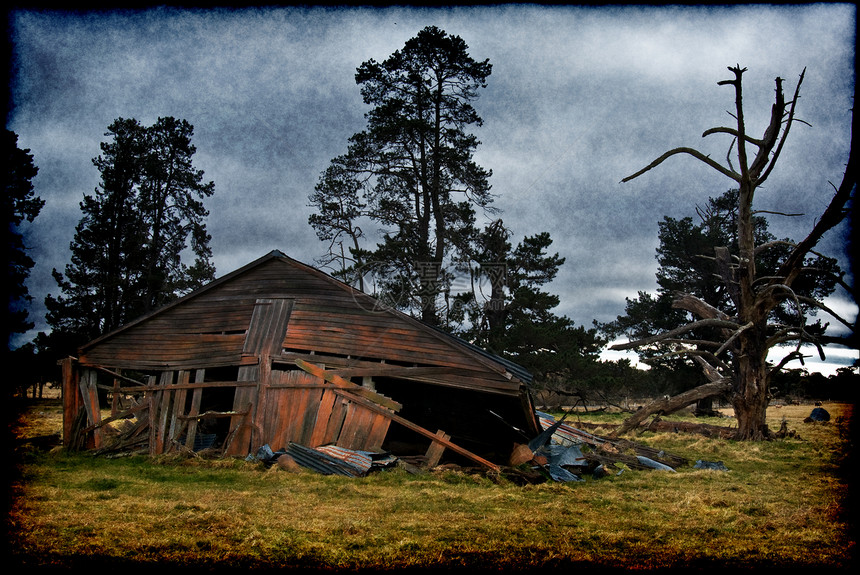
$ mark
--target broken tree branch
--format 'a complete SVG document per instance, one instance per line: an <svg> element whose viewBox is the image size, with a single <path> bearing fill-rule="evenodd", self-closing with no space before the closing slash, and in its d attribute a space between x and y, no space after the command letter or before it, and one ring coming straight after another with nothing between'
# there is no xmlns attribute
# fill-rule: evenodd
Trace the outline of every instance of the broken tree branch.
<svg viewBox="0 0 860 575"><path fill-rule="evenodd" d="M725 313L701 299L691 294L682 292L676 292L671 306L675 309L682 309L690 312L704 319L717 319L725 321L731 321L731 318Z"/></svg>
<svg viewBox="0 0 860 575"><path fill-rule="evenodd" d="M654 168L673 155L685 153L694 157L730 178L739 182L741 177L740 174L728 169L704 154L695 149L684 147L679 147L665 153L641 170L621 180L622 183L627 182L637 177Z"/></svg>
<svg viewBox="0 0 860 575"><path fill-rule="evenodd" d="M830 230L841 222L847 214L845 206L849 201L857 183L857 149L856 140L859 131L852 126L851 144L847 166L841 183L827 208L808 236L798 244L780 268L778 275L785 277L785 283L790 285L799 273L806 255L817 243L826 231ZM852 115L852 124L857 123L856 109Z"/></svg>
<svg viewBox="0 0 860 575"><path fill-rule="evenodd" d="M742 326L733 333L722 345L714 354L715 356L719 356L722 352L726 350L731 343L744 331L754 326L753 322L749 322Z"/></svg>
<svg viewBox="0 0 860 575"><path fill-rule="evenodd" d="M738 131L735 129L727 127L716 127L706 130L702 135L703 138L709 135L717 133L726 133L732 135L736 138L739 136ZM744 136L746 137L746 141L760 147L763 145L763 141L753 138L749 136Z"/></svg>
<svg viewBox="0 0 860 575"><path fill-rule="evenodd" d="M794 119L796 104L800 97L799 93L805 74L806 69L805 67L799 77L791 104L787 119L785 123L785 127L779 140L779 143L772 155L765 171L756 181L756 186L760 186L768 177L772 171L775 165L783 147ZM777 103L774 104L774 116L776 116L777 108L782 98L781 78L777 78ZM784 110L785 105L783 101L779 120L781 123L781 116ZM774 128L777 134L779 131L779 124ZM763 162L767 162L766 155ZM768 137L766 132L765 138ZM772 129L769 126L768 130Z"/></svg>
<svg viewBox="0 0 860 575"><path fill-rule="evenodd" d="M797 296L797 299L802 302L822 310L853 331L856 326L844 318L823 303L813 298L802 296Z"/></svg>
<svg viewBox="0 0 860 575"><path fill-rule="evenodd" d="M665 339L704 327L714 327L727 328L735 330L740 328L741 326L735 322L718 319L710 318L693 322L661 334L625 343L617 344L610 347L611 350L623 350L632 349L659 342Z"/></svg>
<svg viewBox="0 0 860 575"><path fill-rule="evenodd" d="M657 400L637 411L634 415L627 419L617 428L610 433L609 437L617 437L635 428L650 415L657 413L667 415L701 399L720 395L731 390L730 380L722 378L716 381L712 381L672 397L667 397Z"/></svg>

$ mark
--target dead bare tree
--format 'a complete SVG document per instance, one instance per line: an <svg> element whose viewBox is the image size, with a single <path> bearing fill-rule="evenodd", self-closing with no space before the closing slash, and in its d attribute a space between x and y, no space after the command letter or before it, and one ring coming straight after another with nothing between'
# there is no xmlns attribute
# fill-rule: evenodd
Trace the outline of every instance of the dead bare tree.
<svg viewBox="0 0 860 575"><path fill-rule="evenodd" d="M702 367L710 383L674 398L661 399L642 409L615 431L615 435L627 432L652 413L667 412L703 397L727 394L734 409L738 424L737 438L748 440L767 438L770 434L765 420L771 374L781 369L792 359L802 359L799 346L809 342L817 347L821 359L825 358L823 344L835 342L833 338L817 337L806 330L800 299L792 289L792 284L810 269L804 268L804 260L823 235L842 221L848 213L846 207L856 186L857 166L855 139L857 135L856 110L852 112L852 135L848 162L843 178L827 208L806 238L795 245L775 276L757 277L755 262L756 250L767 250L769 245L755 246L753 230L753 200L756 189L771 175L795 119L795 111L805 71L800 75L792 100L786 102L783 92L783 78L776 78L776 93L769 124L760 140L749 136L746 130L742 98L742 76L746 68L729 67L735 78L717 83L735 87L736 128L718 127L705 131L702 137L720 133L734 136L724 166L696 149L681 147L670 150L641 170L621 181L627 182L654 168L670 157L679 154L688 154L735 181L738 188L738 254L731 254L727 247L715 248L716 267L734 305L734 312L730 315L711 306L692 294L677 294L672 307L685 310L700 318L680 328L651 337L612 346L616 350L635 349L658 342L677 344L677 352L691 355ZM704 325L715 327L720 335L712 343L713 352L686 346L680 336ZM773 323L771 311L786 301L793 301L797 310L797 321L795 325ZM841 342L856 347L855 324L839 316L821 302L810 298L803 298L802 303L824 310L850 329L851 336ZM775 346L796 342L796 347L775 366L767 364L768 351ZM732 151L735 147L738 169L732 163Z"/></svg>

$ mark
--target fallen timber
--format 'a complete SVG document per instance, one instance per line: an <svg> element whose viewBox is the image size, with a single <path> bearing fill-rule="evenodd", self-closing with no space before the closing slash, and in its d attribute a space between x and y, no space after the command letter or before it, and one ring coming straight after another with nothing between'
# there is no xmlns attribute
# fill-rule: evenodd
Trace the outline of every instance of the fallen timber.
<svg viewBox="0 0 860 575"><path fill-rule="evenodd" d="M650 422L643 422L638 425L637 431L648 431L697 433L705 437L713 437L727 439L734 437L737 431L736 427L720 426L710 424L681 421L672 421L664 420L656 415ZM577 422L578 426L585 429L613 429L619 426L619 424L614 424L582 422Z"/></svg>

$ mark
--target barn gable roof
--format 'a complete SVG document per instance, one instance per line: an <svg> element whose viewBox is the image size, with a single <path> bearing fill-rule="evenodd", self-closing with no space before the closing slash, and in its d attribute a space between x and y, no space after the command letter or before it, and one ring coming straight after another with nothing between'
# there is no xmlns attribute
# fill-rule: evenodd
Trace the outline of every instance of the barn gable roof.
<svg viewBox="0 0 860 575"><path fill-rule="evenodd" d="M314 268L275 250L161 308L139 318L82 346L79 350L80 361L108 365L110 358L125 354L133 367L162 367L185 362L184 367L192 367L188 354L198 354L197 366L235 363L235 358L241 355L248 320L255 304L275 298L288 298L292 302L284 312L289 315L283 347L286 351L360 356L405 365L437 365L441 357L450 368L493 373L498 386L512 391L531 380L531 374L522 367L394 309L380 307L376 299Z"/></svg>

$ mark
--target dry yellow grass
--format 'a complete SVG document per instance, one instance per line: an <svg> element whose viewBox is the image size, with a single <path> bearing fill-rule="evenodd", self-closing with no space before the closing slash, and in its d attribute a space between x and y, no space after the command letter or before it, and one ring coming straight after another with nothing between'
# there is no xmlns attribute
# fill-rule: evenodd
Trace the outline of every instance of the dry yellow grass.
<svg viewBox="0 0 860 575"><path fill-rule="evenodd" d="M449 470L416 476L399 469L359 479L288 473L239 460L217 461L169 457L108 459L62 453L24 452L14 493L11 521L16 562L23 566L82 566L104 563L120 566L375 568L454 566L505 568L540 567L697 568L726 566L739 568L800 567L850 568L854 544L845 505L848 486L840 468L847 443L846 424L851 405L824 404L833 417L829 424L802 423L812 406L790 406L771 410L771 427L778 428L783 416L800 437L750 444L677 433L643 434L638 440L691 458L726 462L728 473L684 468L675 473L625 470L621 475L580 483L519 486L507 480ZM27 425L22 432L42 435L42 424ZM53 411L35 405L35 416L53 417Z"/></svg>

